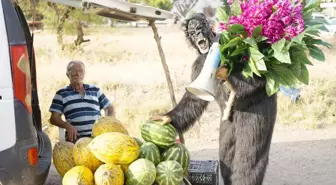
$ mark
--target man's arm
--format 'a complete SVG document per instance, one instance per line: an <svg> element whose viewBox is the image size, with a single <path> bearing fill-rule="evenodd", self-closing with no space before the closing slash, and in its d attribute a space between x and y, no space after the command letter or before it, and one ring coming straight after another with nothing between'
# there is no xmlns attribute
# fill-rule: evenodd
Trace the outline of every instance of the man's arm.
<svg viewBox="0 0 336 185"><path fill-rule="evenodd" d="M73 141L77 139L77 130L74 126L69 123L62 120L61 115L61 114L56 112L52 112L50 119L50 123L53 125L66 129L67 133L67 139L71 141Z"/></svg>
<svg viewBox="0 0 336 185"><path fill-rule="evenodd" d="M63 113L63 99L59 91L55 94L55 95L52 101L52 103L49 110L51 112L51 116L49 120L51 124L62 128L66 129L67 133L67 139L71 141L73 141L77 139L77 130L74 126L67 122L63 121L61 117Z"/></svg>
<svg viewBox="0 0 336 185"><path fill-rule="evenodd" d="M111 103L105 110L104 108L105 112L105 115L113 117L115 117L115 110L113 105Z"/></svg>
<svg viewBox="0 0 336 185"><path fill-rule="evenodd" d="M55 126L56 126L66 129L69 123L66 122L62 120L61 115L61 114L56 112L52 112L51 115L50 119L50 123Z"/></svg>
<svg viewBox="0 0 336 185"><path fill-rule="evenodd" d="M104 109L105 115L108 116L115 117L115 109L111 102L110 101L100 89L98 87L98 96L99 104L101 109Z"/></svg>

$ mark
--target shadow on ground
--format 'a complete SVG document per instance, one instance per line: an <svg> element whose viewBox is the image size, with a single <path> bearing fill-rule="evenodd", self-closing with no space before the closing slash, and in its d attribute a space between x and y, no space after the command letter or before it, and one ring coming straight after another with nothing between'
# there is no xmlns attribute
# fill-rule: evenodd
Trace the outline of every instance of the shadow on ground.
<svg viewBox="0 0 336 185"><path fill-rule="evenodd" d="M272 143L270 155L270 160L266 175L265 176L265 180L263 185L336 185L336 139L332 139L330 140L321 140L297 142ZM205 149L191 152L191 158L204 160L205 159L217 159L218 153L218 149Z"/></svg>

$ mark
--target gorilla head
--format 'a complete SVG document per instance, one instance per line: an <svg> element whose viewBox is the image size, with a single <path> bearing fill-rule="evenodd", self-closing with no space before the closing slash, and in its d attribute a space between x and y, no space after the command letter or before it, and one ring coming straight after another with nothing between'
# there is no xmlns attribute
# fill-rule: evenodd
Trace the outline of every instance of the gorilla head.
<svg viewBox="0 0 336 185"><path fill-rule="evenodd" d="M215 37L215 33L212 31L212 27L204 14L200 13L196 13L198 14L194 14L191 18L185 20L182 25L185 32L187 38L191 45L202 55L207 54L212 44Z"/></svg>

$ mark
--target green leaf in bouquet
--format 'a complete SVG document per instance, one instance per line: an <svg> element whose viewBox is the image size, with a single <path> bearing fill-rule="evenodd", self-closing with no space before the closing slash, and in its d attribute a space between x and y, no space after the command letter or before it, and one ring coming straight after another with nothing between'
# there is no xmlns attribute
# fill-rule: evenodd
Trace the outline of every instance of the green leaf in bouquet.
<svg viewBox="0 0 336 185"><path fill-rule="evenodd" d="M241 37L235 37L235 38L231 40L227 43L225 45L221 45L220 48L221 52L222 52L227 48L234 46L240 43L242 39Z"/></svg>
<svg viewBox="0 0 336 185"><path fill-rule="evenodd" d="M332 45L326 42L321 40L322 39L312 39L310 43L311 44L313 44L322 45L330 49L332 48Z"/></svg>
<svg viewBox="0 0 336 185"><path fill-rule="evenodd" d="M312 14L312 12L313 12L315 8L319 8L319 3L318 1L314 2L310 1L310 3L305 4L304 8L303 9L303 15L306 15L308 19L309 18L310 18ZM306 18L305 16L304 18Z"/></svg>
<svg viewBox="0 0 336 185"><path fill-rule="evenodd" d="M246 78L252 77L251 78L253 77L253 73L248 63L245 63L242 74L244 74L242 75Z"/></svg>
<svg viewBox="0 0 336 185"><path fill-rule="evenodd" d="M283 49L285 45L286 40L284 39L286 38L282 38L282 39L272 44L272 46L271 46L274 51L277 52L282 52Z"/></svg>
<svg viewBox="0 0 336 185"><path fill-rule="evenodd" d="M273 60L269 60L265 63L269 66L269 65L273 65L276 64L274 65L281 64L281 62L273 58Z"/></svg>
<svg viewBox="0 0 336 185"><path fill-rule="evenodd" d="M234 24L228 27L230 28L228 29L231 33L242 34L240 33L244 32L244 26L240 24Z"/></svg>
<svg viewBox="0 0 336 185"><path fill-rule="evenodd" d="M260 25L254 29L252 33L252 37L255 38L259 37L261 32L262 32L262 25Z"/></svg>
<svg viewBox="0 0 336 185"><path fill-rule="evenodd" d="M250 47L249 50L250 54L250 58L252 58L256 65L257 70L262 71L267 71L266 65L263 59L264 55L263 54L259 52L260 51L252 47Z"/></svg>
<svg viewBox="0 0 336 185"><path fill-rule="evenodd" d="M296 45L292 47L291 47L289 51L290 52L290 56L292 63L300 63L304 64L313 65L307 57L307 55L304 49L301 45Z"/></svg>
<svg viewBox="0 0 336 185"><path fill-rule="evenodd" d="M252 58L253 57L249 57L249 59L248 64L253 73L257 74L256 75L261 77L261 75L258 70L255 62Z"/></svg>
<svg viewBox="0 0 336 185"><path fill-rule="evenodd" d="M323 52L317 47L313 45L309 45L308 47L310 56L317 60L321 61L325 61L325 56Z"/></svg>
<svg viewBox="0 0 336 185"><path fill-rule="evenodd" d="M218 7L216 10L216 15L219 21L222 22L227 22L229 19L229 17L226 12L225 13L224 7Z"/></svg>
<svg viewBox="0 0 336 185"><path fill-rule="evenodd" d="M309 21L305 22L306 32L309 31L314 30L318 30L329 31L326 27L325 25L330 23L319 21L321 20L307 20Z"/></svg>
<svg viewBox="0 0 336 185"><path fill-rule="evenodd" d="M242 11L240 5L239 0L234 0L231 8L231 12L233 16L237 16L241 14Z"/></svg>
<svg viewBox="0 0 336 185"><path fill-rule="evenodd" d="M304 20L310 19L312 16L313 10L308 10L304 12L303 11L303 16Z"/></svg>
<svg viewBox="0 0 336 185"><path fill-rule="evenodd" d="M292 45L294 41L292 40L290 41L286 41L287 45L286 43L285 45L285 49L283 50L288 51ZM288 42L289 43L287 43L287 42Z"/></svg>
<svg viewBox="0 0 336 185"><path fill-rule="evenodd" d="M288 51L284 50L280 52L275 51L274 53L274 57L281 62L284 63L290 64L291 62L290 56Z"/></svg>
<svg viewBox="0 0 336 185"><path fill-rule="evenodd" d="M306 35L311 36L315 36L319 37L319 31L317 30L308 30L310 31L306 31L305 34Z"/></svg>
<svg viewBox="0 0 336 185"><path fill-rule="evenodd" d="M250 46L245 44L243 45L236 46L238 47L232 52L230 56L234 56L242 54L246 52L249 47Z"/></svg>
<svg viewBox="0 0 336 185"><path fill-rule="evenodd" d="M292 39L292 41L297 42L295 43L301 44L303 38L305 34L305 32L303 32L301 33Z"/></svg>
<svg viewBox="0 0 336 185"><path fill-rule="evenodd" d="M300 63L293 63L293 64L289 66L289 68L293 73L299 81L307 85L309 84L309 74L307 69L305 65L306 64Z"/></svg>
<svg viewBox="0 0 336 185"><path fill-rule="evenodd" d="M228 62L225 56L225 54L224 56L222 52L220 55L221 62L221 66L222 65L228 64Z"/></svg>
<svg viewBox="0 0 336 185"><path fill-rule="evenodd" d="M271 72L265 74L266 78L266 92L268 96L270 96L277 92L278 91L280 86L279 83L279 77L275 74Z"/></svg>
<svg viewBox="0 0 336 185"><path fill-rule="evenodd" d="M286 67L282 65L273 65L274 72L279 76L279 80L280 84L284 85L289 87L295 84L296 84L296 78L292 71Z"/></svg>
<svg viewBox="0 0 336 185"><path fill-rule="evenodd" d="M220 43L223 44L229 42L230 38L229 37L229 33L225 30L223 30L220 34Z"/></svg>
<svg viewBox="0 0 336 185"><path fill-rule="evenodd" d="M260 41L264 41L268 39L267 37L263 36L260 38Z"/></svg>
<svg viewBox="0 0 336 185"><path fill-rule="evenodd" d="M258 49L258 46L254 38L250 37L247 38L243 40L243 41L253 47L257 49Z"/></svg>

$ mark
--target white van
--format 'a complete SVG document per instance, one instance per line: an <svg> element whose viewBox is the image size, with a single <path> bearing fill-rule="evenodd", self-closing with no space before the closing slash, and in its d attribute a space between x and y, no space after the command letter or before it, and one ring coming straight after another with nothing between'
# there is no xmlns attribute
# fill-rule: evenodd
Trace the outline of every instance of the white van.
<svg viewBox="0 0 336 185"><path fill-rule="evenodd" d="M41 116L40 112L36 82L36 74L35 59L32 44L32 37L24 15L19 7L14 1L8 0L0 0L0 126L0 185L42 185L46 181L51 163L51 154L52 150L50 140L46 134L42 132Z"/></svg>

